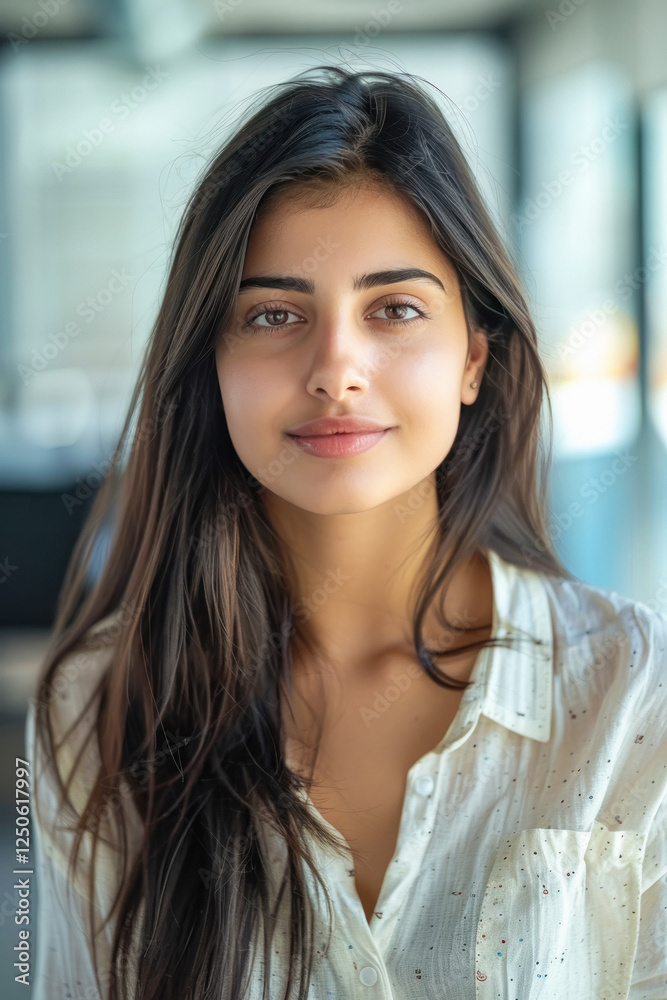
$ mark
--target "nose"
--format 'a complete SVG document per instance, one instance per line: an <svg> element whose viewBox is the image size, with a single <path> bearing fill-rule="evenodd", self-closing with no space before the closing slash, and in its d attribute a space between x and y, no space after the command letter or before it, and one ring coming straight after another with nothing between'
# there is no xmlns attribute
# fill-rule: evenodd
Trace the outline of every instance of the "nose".
<svg viewBox="0 0 667 1000"><path fill-rule="evenodd" d="M357 329L354 321L339 314L331 317L322 317L312 331L313 337L309 339L312 352L308 364L307 391L316 396L326 395L337 400L343 399L350 392L360 395L366 392L371 380L373 346L371 338L365 331Z"/></svg>

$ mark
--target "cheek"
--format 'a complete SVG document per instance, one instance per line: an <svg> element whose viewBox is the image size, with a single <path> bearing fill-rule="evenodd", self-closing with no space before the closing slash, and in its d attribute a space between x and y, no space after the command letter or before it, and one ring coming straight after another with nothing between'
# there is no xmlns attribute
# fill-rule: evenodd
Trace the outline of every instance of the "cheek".
<svg viewBox="0 0 667 1000"><path fill-rule="evenodd" d="M270 365L246 364L242 358L236 359L232 357L217 361L217 370L223 408L231 438L235 446L256 450L272 431L278 426L286 387L276 376L276 371Z"/></svg>
<svg viewBox="0 0 667 1000"><path fill-rule="evenodd" d="M460 416L462 363L458 354L438 347L431 350L399 358L392 369L395 397L405 409L406 421L417 429L437 431L439 427L448 436L452 422L455 431Z"/></svg>

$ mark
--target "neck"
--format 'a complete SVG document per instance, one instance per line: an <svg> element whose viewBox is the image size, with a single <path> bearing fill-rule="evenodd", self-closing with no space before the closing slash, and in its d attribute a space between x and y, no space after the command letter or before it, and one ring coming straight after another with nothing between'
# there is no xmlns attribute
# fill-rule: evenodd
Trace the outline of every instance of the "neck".
<svg viewBox="0 0 667 1000"><path fill-rule="evenodd" d="M292 581L296 621L306 621L309 632L330 659L341 665L342 670L383 662L394 653L413 651L412 624L417 588L438 539L437 504L433 482L431 489L411 490L412 506L408 506L408 493L367 511L344 514L319 514L303 510L268 491L263 498L268 518L292 557L296 578ZM484 559L476 555L456 567L444 605L448 619L461 627L490 626L493 609L489 570ZM423 639L452 649L481 637L481 633L448 635L434 616L432 605L424 620ZM414 495L426 497L420 505L414 504Z"/></svg>

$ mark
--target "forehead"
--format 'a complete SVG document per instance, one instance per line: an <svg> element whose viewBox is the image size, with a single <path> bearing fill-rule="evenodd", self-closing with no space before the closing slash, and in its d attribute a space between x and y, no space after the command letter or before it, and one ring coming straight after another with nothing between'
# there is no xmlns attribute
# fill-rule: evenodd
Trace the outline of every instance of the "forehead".
<svg viewBox="0 0 667 1000"><path fill-rule="evenodd" d="M428 218L408 196L387 184L378 185L366 182L355 186L331 185L327 187L296 183L277 193L271 193L258 211L250 233L246 255L246 268L262 261L265 265L289 260L298 263L295 254L306 254L310 245L338 238L336 255L340 261L352 258L367 261L369 257L395 265L399 262L395 255L400 253L402 263L416 266L429 264L451 280L457 274L451 260L434 238Z"/></svg>
<svg viewBox="0 0 667 1000"><path fill-rule="evenodd" d="M426 217L408 197L387 182L381 184L364 181L357 183L294 182L283 188L268 194L258 210L254 226L261 226L280 217L284 220L297 215L318 215L327 214L337 216L345 214L376 210L394 216L406 226L422 231L429 229Z"/></svg>

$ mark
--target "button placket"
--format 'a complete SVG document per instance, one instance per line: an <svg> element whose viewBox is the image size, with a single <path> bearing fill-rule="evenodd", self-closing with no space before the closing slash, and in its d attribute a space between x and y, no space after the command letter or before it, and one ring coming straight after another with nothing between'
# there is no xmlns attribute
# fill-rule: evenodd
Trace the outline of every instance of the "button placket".
<svg viewBox="0 0 667 1000"><path fill-rule="evenodd" d="M379 1000L392 1000L392 994L384 961L383 950L379 945L366 919L360 899L353 887L354 879L354 858L348 848L348 859L341 858L327 848L317 845L314 850L319 860L320 873L324 876L327 887L340 912L345 915L344 922L344 932L349 942L348 948L355 961L355 974L362 985L376 988L371 994ZM340 919L335 917L335 924Z"/></svg>
<svg viewBox="0 0 667 1000"><path fill-rule="evenodd" d="M422 770L408 775L404 805L395 853L388 866L376 906L376 911L368 925L377 947L382 953L393 933L393 917L397 914L418 873L435 812L435 778L426 771Z"/></svg>
<svg viewBox="0 0 667 1000"><path fill-rule="evenodd" d="M437 771L435 776L427 771L423 771L414 775L412 779L412 791L415 807L413 813L417 836L425 843L433 826L435 807L435 796Z"/></svg>

